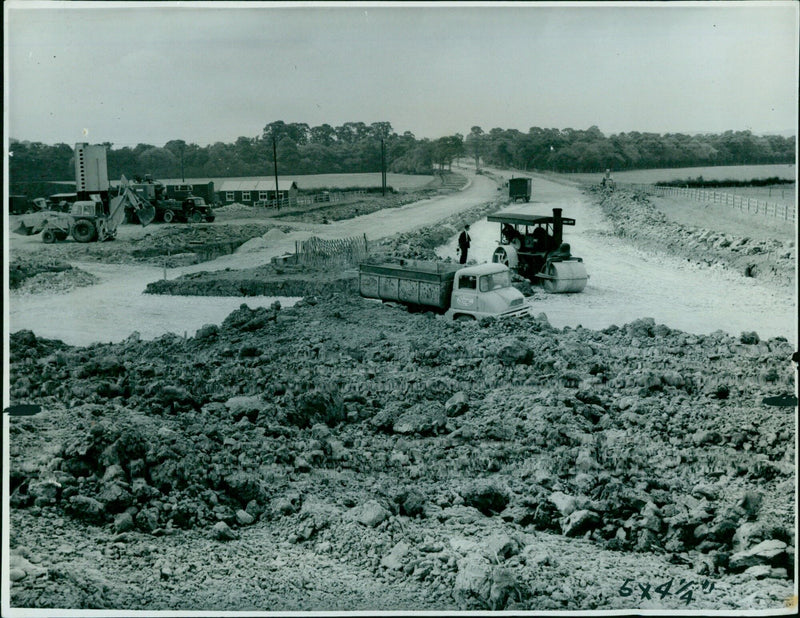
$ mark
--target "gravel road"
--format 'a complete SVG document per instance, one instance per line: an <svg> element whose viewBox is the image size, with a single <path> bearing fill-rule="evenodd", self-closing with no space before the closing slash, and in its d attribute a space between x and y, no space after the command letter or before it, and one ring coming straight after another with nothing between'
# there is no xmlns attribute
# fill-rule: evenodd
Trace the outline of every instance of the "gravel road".
<svg viewBox="0 0 800 618"><path fill-rule="evenodd" d="M275 297L257 297L203 298L201 302L197 298L141 294L148 283L161 279L165 275L163 269L133 264L123 265L82 262L75 265L99 278L100 282L94 286L76 289L67 294L61 293L14 296L9 308L10 331L31 330L40 336L59 339L71 345L88 345L95 342L119 342L135 331L145 339L151 339L168 332L193 334L197 329L208 323L219 323L232 311L244 302L252 308L270 306ZM169 279L188 273L206 270L237 269L255 267L269 262L272 257L294 251L295 243L313 236L331 239L364 234L371 240L401 232L409 231L432 224L454 213L495 197L497 192L495 183L483 176L475 176L460 192L325 225L304 224L295 226L301 228L258 250L250 250L221 257L213 261L180 268L167 269L166 274ZM14 238L18 242L42 242L36 237ZM284 307L293 303L288 299L279 299Z"/></svg>
<svg viewBox="0 0 800 618"><path fill-rule="evenodd" d="M537 295L535 307L546 313L552 325L559 327L580 325L598 330L614 324L620 325L644 317L652 317L658 323L696 334L708 334L719 329L733 335L753 330L763 337L783 336L793 342L797 341L797 298L793 290L770 286L715 266L702 267L677 257L641 251L613 235L610 224L599 209L577 188L536 178L534 182L534 195L531 203L510 205L504 212L550 215L553 207L562 207L564 216L576 218L575 227L564 227L564 241L570 243L573 254L583 258L590 278L585 290L579 295ZM472 250L469 256L479 261L489 261L499 237L499 224L483 221L471 226ZM456 236L437 252L442 257L455 256Z"/></svg>

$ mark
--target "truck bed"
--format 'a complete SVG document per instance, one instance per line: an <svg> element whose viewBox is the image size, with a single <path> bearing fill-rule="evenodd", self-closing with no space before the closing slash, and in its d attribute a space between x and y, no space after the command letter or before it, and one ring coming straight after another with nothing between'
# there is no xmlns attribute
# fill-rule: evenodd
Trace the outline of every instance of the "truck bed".
<svg viewBox="0 0 800 618"><path fill-rule="evenodd" d="M359 281L360 292L363 297L430 307L444 310L449 307L455 272L460 268L458 265L432 262L428 263L416 263L406 265L392 264L360 264Z"/></svg>

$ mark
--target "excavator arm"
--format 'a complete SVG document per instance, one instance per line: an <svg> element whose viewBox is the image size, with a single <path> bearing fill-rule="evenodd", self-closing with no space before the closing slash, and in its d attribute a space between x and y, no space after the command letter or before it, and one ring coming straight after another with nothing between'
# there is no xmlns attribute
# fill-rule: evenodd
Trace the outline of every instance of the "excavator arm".
<svg viewBox="0 0 800 618"><path fill-rule="evenodd" d="M110 200L109 228L115 229L125 220L125 208L130 205L136 213L141 225L145 226L152 222L155 217L155 207L148 201L142 198L131 189L125 176L123 175L120 182L120 194Z"/></svg>

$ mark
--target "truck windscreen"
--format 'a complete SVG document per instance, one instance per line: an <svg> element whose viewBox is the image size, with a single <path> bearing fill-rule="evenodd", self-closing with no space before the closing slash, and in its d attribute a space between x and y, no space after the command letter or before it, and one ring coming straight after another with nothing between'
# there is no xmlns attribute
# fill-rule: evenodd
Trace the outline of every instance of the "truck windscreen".
<svg viewBox="0 0 800 618"><path fill-rule="evenodd" d="M479 287L481 292L485 292L503 288L510 287L511 283L509 270L508 271L485 275L480 277Z"/></svg>

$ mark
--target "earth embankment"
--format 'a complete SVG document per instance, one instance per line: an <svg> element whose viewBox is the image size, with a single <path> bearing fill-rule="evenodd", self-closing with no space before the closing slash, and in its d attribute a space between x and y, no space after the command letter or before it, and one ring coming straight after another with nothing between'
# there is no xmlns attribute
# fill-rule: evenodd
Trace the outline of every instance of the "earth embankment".
<svg viewBox="0 0 800 618"><path fill-rule="evenodd" d="M768 407L762 399L792 390L791 344L780 338L761 341L756 334L694 336L644 320L600 331L551 327L543 317L475 324L447 322L347 295L305 300L294 307L235 311L219 326L208 325L187 339L175 336L79 349L23 332L11 336L11 403L34 403L43 409L38 415L11 419L12 601L19 606L136 609L376 609L566 609L779 607L792 592L795 439L792 409ZM619 594L626 580L658 585L671 578L693 582L693 597L668 596L648 602ZM381 588L389 591L378 603L367 592Z"/></svg>

